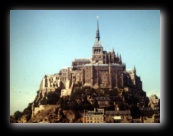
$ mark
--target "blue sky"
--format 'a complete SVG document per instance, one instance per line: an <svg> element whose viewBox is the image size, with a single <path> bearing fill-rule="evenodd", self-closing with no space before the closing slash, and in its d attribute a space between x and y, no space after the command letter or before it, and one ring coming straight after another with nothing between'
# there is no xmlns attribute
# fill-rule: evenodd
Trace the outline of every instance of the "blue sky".
<svg viewBox="0 0 173 136"><path fill-rule="evenodd" d="M10 114L13 114L17 110L22 111L31 102L35 99L36 93L39 88L41 80L45 74L51 74L58 73L60 69L67 66L71 66L72 61L76 58L91 58L93 45L95 40L96 30L96 16L99 16L99 25L101 41L104 50L111 50L114 48L115 53L121 54L122 60L126 65L126 69L132 69L135 65L138 75L140 76L143 83L143 89L149 97L151 94L155 94L160 97L160 60L161 56L160 33L160 10L11 10L10 13Z"/></svg>

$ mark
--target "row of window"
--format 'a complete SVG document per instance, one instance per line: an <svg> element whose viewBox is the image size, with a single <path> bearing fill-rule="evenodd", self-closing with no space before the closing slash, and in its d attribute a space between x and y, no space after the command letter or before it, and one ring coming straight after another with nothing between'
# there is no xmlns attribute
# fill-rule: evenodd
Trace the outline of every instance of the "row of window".
<svg viewBox="0 0 173 136"><path fill-rule="evenodd" d="M85 117L85 119L89 121L90 119L90 121L95 120L103 120L103 117Z"/></svg>
<svg viewBox="0 0 173 136"><path fill-rule="evenodd" d="M102 58L102 56L95 56L92 58ZM104 57L103 56L103 58L104 58Z"/></svg>
<svg viewBox="0 0 173 136"><path fill-rule="evenodd" d="M62 69L62 72L67 72L67 69Z"/></svg>
<svg viewBox="0 0 173 136"><path fill-rule="evenodd" d="M103 123L102 119L101 121L87 121L84 123Z"/></svg>

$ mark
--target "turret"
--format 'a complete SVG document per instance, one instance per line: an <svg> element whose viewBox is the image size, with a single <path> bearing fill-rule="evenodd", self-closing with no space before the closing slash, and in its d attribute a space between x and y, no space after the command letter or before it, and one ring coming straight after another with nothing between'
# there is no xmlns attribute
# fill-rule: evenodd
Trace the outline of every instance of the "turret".
<svg viewBox="0 0 173 136"><path fill-rule="evenodd" d="M103 63L103 48L100 41L99 25L98 20L98 15L97 18L97 24L96 37L95 41L92 51L93 56L92 54L92 59L93 63L98 63L96 62Z"/></svg>
<svg viewBox="0 0 173 136"><path fill-rule="evenodd" d="M136 76L136 70L135 65L133 70Z"/></svg>
<svg viewBox="0 0 173 136"><path fill-rule="evenodd" d="M122 64L121 54L120 56L119 63Z"/></svg>

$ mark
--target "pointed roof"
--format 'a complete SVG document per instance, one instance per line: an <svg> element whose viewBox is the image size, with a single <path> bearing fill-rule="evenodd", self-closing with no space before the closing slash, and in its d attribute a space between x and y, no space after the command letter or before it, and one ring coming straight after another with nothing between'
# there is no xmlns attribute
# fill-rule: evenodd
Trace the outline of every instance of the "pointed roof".
<svg viewBox="0 0 173 136"><path fill-rule="evenodd" d="M133 70L136 75L136 68L135 65Z"/></svg>
<svg viewBox="0 0 173 136"><path fill-rule="evenodd" d="M97 18L97 26L96 35L96 39L94 45L94 47L102 47L100 40L99 26L98 19L98 15Z"/></svg>
<svg viewBox="0 0 173 136"><path fill-rule="evenodd" d="M122 63L121 54L120 55L120 63Z"/></svg>
<svg viewBox="0 0 173 136"><path fill-rule="evenodd" d="M98 19L98 15L97 18L97 27L96 34L96 38L99 42L100 38L99 27Z"/></svg>
<svg viewBox="0 0 173 136"><path fill-rule="evenodd" d="M112 51L114 54L115 52L114 51L114 47Z"/></svg>
<svg viewBox="0 0 173 136"><path fill-rule="evenodd" d="M134 65L134 70L136 73L136 67Z"/></svg>

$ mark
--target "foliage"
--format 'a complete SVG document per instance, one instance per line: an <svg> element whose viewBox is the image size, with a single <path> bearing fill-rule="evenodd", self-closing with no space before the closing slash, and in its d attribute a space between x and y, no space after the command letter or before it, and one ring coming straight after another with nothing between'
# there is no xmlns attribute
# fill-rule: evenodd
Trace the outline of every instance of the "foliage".
<svg viewBox="0 0 173 136"><path fill-rule="evenodd" d="M109 93L110 96L118 96L120 92L117 88L113 88L115 89L112 89Z"/></svg>
<svg viewBox="0 0 173 136"><path fill-rule="evenodd" d="M133 105L130 110L131 111L131 115L133 119L141 118L140 117L141 113L139 108L135 105Z"/></svg>
<svg viewBox="0 0 173 136"><path fill-rule="evenodd" d="M63 97L59 98L59 99L57 103L57 105L58 103L61 107L63 103Z"/></svg>
<svg viewBox="0 0 173 136"><path fill-rule="evenodd" d="M32 103L29 103L27 109L26 107L23 111L23 114L32 114Z"/></svg>
<svg viewBox="0 0 173 136"><path fill-rule="evenodd" d="M10 123L17 123L17 121L14 116L10 116Z"/></svg>
<svg viewBox="0 0 173 136"><path fill-rule="evenodd" d="M119 104L119 110L128 110L128 105L126 103L122 102Z"/></svg>
<svg viewBox="0 0 173 136"><path fill-rule="evenodd" d="M82 90L79 88L75 88L72 93L71 96L71 100L75 100L76 98L80 98L82 93Z"/></svg>
<svg viewBox="0 0 173 136"><path fill-rule="evenodd" d="M59 98L59 94L57 92L53 92L51 91L47 94L46 98L47 96L47 104L56 104Z"/></svg>
<svg viewBox="0 0 173 136"><path fill-rule="evenodd" d="M65 97L64 96L62 103L62 108L66 110L69 110L68 104L69 100Z"/></svg>
<svg viewBox="0 0 173 136"><path fill-rule="evenodd" d="M46 105L47 103L47 101L45 97L44 98L40 100L40 104L42 105Z"/></svg>
<svg viewBox="0 0 173 136"><path fill-rule="evenodd" d="M96 102L92 105L93 107L94 108L99 108L99 105L97 101L94 101Z"/></svg>
<svg viewBox="0 0 173 136"><path fill-rule="evenodd" d="M17 110L14 114L14 115L15 120L19 120L17 119L21 118L22 114L22 112L18 111Z"/></svg>
<svg viewBox="0 0 173 136"><path fill-rule="evenodd" d="M77 110L78 104L76 101L72 101L70 106L69 106L71 110Z"/></svg>
<svg viewBox="0 0 173 136"><path fill-rule="evenodd" d="M24 109L22 114L24 115L25 113L27 121L31 119L32 111L32 104L34 103L29 103L27 108Z"/></svg>

